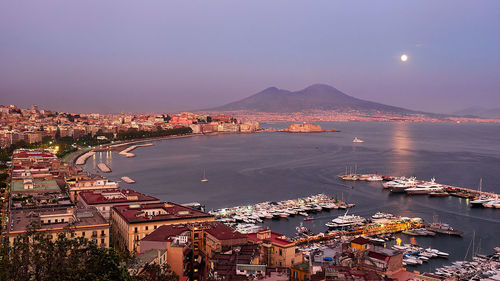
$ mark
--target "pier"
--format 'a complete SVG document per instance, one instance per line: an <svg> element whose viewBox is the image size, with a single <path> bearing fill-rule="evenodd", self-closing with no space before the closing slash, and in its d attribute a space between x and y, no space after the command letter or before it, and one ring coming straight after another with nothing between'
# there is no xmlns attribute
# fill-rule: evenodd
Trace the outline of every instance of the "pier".
<svg viewBox="0 0 500 281"><path fill-rule="evenodd" d="M144 144L134 145L127 148L119 152L120 155L127 157L135 157L136 155L130 152L139 147L143 147L152 146L154 145L151 143L147 143L149 144Z"/></svg>
<svg viewBox="0 0 500 281"><path fill-rule="evenodd" d="M98 165L97 163L97 166L101 172L108 173L112 172L111 171L111 170L107 165L103 163L99 163Z"/></svg>
<svg viewBox="0 0 500 281"><path fill-rule="evenodd" d="M94 155L95 153L94 151L90 151L78 157L76 161L75 162L76 165L84 165L86 163L87 159Z"/></svg>
<svg viewBox="0 0 500 281"><path fill-rule="evenodd" d="M120 178L125 182L129 184L131 184L135 183L135 180L132 179L126 176Z"/></svg>
<svg viewBox="0 0 500 281"><path fill-rule="evenodd" d="M472 199L482 197L487 197L493 199L500 195L495 193L482 191L474 189L443 184L437 184L442 186L444 191L450 195L459 197ZM405 177L389 176L380 176L376 174L368 174L364 175L358 174L346 174L338 176L345 181L367 181L371 182L376 181L390 181L400 179L409 179ZM421 180L415 180L416 184L424 184L428 182Z"/></svg>
<svg viewBox="0 0 500 281"><path fill-rule="evenodd" d="M382 224L376 223L372 223L364 226L360 228L346 231L333 231L327 234L320 234L312 236L297 239L295 242L297 246L298 245L313 243L333 239L337 239L341 237L348 236L371 236L376 235L396 233L408 230L415 229L423 227L422 221L417 221L417 222L409 220L407 221L396 220L389 223Z"/></svg>

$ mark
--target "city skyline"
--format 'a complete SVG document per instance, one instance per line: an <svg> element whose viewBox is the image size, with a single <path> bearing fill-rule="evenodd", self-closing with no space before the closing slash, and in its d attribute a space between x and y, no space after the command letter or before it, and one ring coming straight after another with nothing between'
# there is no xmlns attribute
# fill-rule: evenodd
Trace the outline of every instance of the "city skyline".
<svg viewBox="0 0 500 281"><path fill-rule="evenodd" d="M225 1L205 3L152 2L148 5L130 2L106 2L67 3L60 0L29 4L4 2L0 4L0 34L3 39L0 45L0 90L3 104L15 104L25 108L37 103L41 108L77 112L158 112L194 110L218 106L247 97L271 86L291 90L298 90L316 83L329 84L354 97L415 110L442 113L448 113L472 106L493 107L500 105L500 89L497 78L500 74L500 36L496 30L500 23L500 3L492 1L471 2L461 1L445 1L437 3L429 1L408 2L388 1L358 5L347 2L319 2L313 5L296 2L251 2L237 4ZM401 54L408 54L407 62L400 61Z"/></svg>

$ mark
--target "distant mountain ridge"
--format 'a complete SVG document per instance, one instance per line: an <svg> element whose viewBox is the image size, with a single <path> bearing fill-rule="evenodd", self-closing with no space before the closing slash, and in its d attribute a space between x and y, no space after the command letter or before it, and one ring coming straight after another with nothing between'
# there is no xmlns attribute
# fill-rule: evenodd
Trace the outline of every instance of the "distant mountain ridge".
<svg viewBox="0 0 500 281"><path fill-rule="evenodd" d="M367 111L377 111L391 113L406 114L416 113L418 112L402 108L364 100L352 97L331 86L323 84L315 84L300 90L294 92L273 87L268 88L258 93L238 101L233 102L222 106L210 109L218 111L236 111L241 110L261 112L277 113L300 112L318 110L333 111L346 111L350 110Z"/></svg>
<svg viewBox="0 0 500 281"><path fill-rule="evenodd" d="M473 107L469 107L452 113L453 115L466 116L471 116L485 118L500 118L500 108L493 108Z"/></svg>

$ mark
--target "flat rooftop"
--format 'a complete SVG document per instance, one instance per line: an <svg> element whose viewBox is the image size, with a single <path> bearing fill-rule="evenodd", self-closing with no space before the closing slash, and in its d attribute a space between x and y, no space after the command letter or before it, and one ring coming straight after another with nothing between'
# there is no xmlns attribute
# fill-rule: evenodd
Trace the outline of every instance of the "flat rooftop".
<svg viewBox="0 0 500 281"><path fill-rule="evenodd" d="M159 221L178 220L200 218L212 218L212 215L171 202L165 203L134 204L129 205L119 206L112 207L114 210L129 223L137 223Z"/></svg>
<svg viewBox="0 0 500 281"><path fill-rule="evenodd" d="M26 230L33 221L41 226L41 229L49 230L54 229L62 229L67 226L80 227L102 225L106 226L109 225L106 221L95 208L78 209L69 207L71 208L44 209L34 210L23 209L11 211L9 223L7 227L7 232L21 232ZM71 214L73 219L71 222L65 220L65 222L46 224L41 225L41 216L54 216L55 219L58 215L63 216L67 216Z"/></svg>
<svg viewBox="0 0 500 281"><path fill-rule="evenodd" d="M87 191L79 193L79 198L89 205L110 204L117 203L126 203L143 202L154 201L159 202L161 199L141 193L131 189L120 189L122 190L104 191Z"/></svg>
<svg viewBox="0 0 500 281"><path fill-rule="evenodd" d="M11 183L11 193L20 192L59 192L61 191L56 181L54 180L35 180L33 181L34 185L34 189L25 189L24 187L24 183L21 181L15 181Z"/></svg>
<svg viewBox="0 0 500 281"><path fill-rule="evenodd" d="M250 241L255 242L264 241L268 241L282 246L286 246L290 245L294 243L293 241L289 240L282 234L277 233L275 232L271 232L271 234L269 238L264 239L260 239L257 237L259 233L250 233L246 234L246 235Z"/></svg>

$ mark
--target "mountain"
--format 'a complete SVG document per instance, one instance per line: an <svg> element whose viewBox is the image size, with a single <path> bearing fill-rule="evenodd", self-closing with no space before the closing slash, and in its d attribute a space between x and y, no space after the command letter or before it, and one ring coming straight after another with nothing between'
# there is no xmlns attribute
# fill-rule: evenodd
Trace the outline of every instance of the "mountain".
<svg viewBox="0 0 500 281"><path fill-rule="evenodd" d="M323 84L314 84L304 89L295 92L271 87L249 97L218 107L210 109L217 111L234 111L241 110L261 112L273 112L277 113L298 112L317 110L321 110L330 111L330 110L339 111L355 110L362 111L377 111L391 113L415 113L417 112L402 108L364 100L355 98L346 94L331 86Z"/></svg>
<svg viewBox="0 0 500 281"><path fill-rule="evenodd" d="M473 107L469 107L452 113L453 115L466 116L472 116L486 118L500 118L500 108L493 108Z"/></svg>

